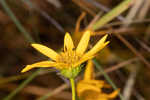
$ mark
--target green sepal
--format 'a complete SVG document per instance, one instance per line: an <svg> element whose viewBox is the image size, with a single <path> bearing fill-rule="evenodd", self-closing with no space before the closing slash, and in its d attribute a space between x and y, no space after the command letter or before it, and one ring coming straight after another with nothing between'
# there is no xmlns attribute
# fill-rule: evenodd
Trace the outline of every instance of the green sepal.
<svg viewBox="0 0 150 100"><path fill-rule="evenodd" d="M62 69L60 72L64 77L69 78L75 78L79 73L81 71L82 65L81 65L77 67L73 67L69 69Z"/></svg>

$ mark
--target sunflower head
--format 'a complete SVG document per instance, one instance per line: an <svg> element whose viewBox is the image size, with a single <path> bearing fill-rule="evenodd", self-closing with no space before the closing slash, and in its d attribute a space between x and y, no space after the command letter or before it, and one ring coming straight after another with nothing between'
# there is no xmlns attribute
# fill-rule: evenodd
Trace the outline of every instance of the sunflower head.
<svg viewBox="0 0 150 100"><path fill-rule="evenodd" d="M74 77L80 72L81 68L81 64L86 61L93 58L98 51L99 51L106 46L109 42L110 41L105 42L107 38L107 35L106 35L100 40L98 42L92 49L87 52L86 52L92 31L88 30L86 31L85 31L77 47L75 48L74 44L71 37L69 33L66 33L65 37L64 38L64 48L63 52L60 52L60 54L57 53L53 50L47 47L40 44L31 44L31 46L43 54L47 56L52 60L50 61L44 61L29 65L28 65L21 71L24 72L25 72L33 68L38 67L54 67L59 70L61 71L62 75L64 75L66 77L71 78L69 77Z"/></svg>

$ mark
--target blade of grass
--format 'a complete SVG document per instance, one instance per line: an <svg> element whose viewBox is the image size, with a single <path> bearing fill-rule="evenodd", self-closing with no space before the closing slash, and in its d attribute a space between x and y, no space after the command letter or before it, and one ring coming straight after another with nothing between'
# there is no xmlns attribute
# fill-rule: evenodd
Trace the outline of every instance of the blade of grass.
<svg viewBox="0 0 150 100"><path fill-rule="evenodd" d="M15 16L5 1L6 0L0 0L0 4L1 4L5 11L12 20L16 25L19 30L23 35L27 41L27 42L31 43L35 42L34 41L32 38L24 28ZM34 79L32 78L35 78L41 70L40 69L36 71L32 74L31 75L31 76L24 81L13 91L9 94L7 95L9 96L4 97L4 99L2 100L10 100L19 92L31 81Z"/></svg>
<svg viewBox="0 0 150 100"><path fill-rule="evenodd" d="M92 4L99 9L105 12L109 12L111 9L105 6L99 2L98 2L95 0L85 0L88 2ZM124 17L120 15L120 16L117 17L118 20L123 21L126 19Z"/></svg>
<svg viewBox="0 0 150 100"><path fill-rule="evenodd" d="M113 19L119 15L130 7L131 3L132 0L124 0L124 1L114 8L100 19L101 20L96 21L98 22L94 24L92 28L94 30L96 30L100 28Z"/></svg>
<svg viewBox="0 0 150 100"><path fill-rule="evenodd" d="M116 90L119 89L117 87L110 78L101 66L96 59L93 59L93 62L98 70L103 74L105 78L112 87L115 91ZM121 100L124 100L122 95L119 93L119 96Z"/></svg>
<svg viewBox="0 0 150 100"><path fill-rule="evenodd" d="M0 4L1 4L5 11L10 17L11 19L15 24L19 30L23 35L26 39L27 41L28 42L33 43L34 41L30 35L28 33L17 19L11 10L8 5L7 5L5 0L0 0Z"/></svg>
<svg viewBox="0 0 150 100"><path fill-rule="evenodd" d="M12 92L6 97L2 100L10 100L19 92L30 82L34 79L32 78L35 78L41 70L42 69L39 69L37 70L28 78L23 82Z"/></svg>

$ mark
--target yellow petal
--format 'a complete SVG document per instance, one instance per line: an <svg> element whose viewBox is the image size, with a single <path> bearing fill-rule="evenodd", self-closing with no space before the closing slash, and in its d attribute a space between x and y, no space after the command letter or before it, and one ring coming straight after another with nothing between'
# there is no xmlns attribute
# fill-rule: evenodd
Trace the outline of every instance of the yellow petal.
<svg viewBox="0 0 150 100"><path fill-rule="evenodd" d="M84 57L84 55L78 62L73 65L73 67L74 67L78 66L84 62L85 62L90 59L94 58L94 56L88 56Z"/></svg>
<svg viewBox="0 0 150 100"><path fill-rule="evenodd" d="M108 96L108 94L104 93L99 93L97 96L97 100L110 100Z"/></svg>
<svg viewBox="0 0 150 100"><path fill-rule="evenodd" d="M84 80L90 80L94 78L94 73L93 64L92 60L89 60L86 66L85 72L84 75Z"/></svg>
<svg viewBox="0 0 150 100"><path fill-rule="evenodd" d="M100 89L104 87L105 86L105 82L102 80L89 80L85 82L92 85L93 85L98 88Z"/></svg>
<svg viewBox="0 0 150 100"><path fill-rule="evenodd" d="M81 55L84 53L88 46L88 45L90 38L91 30L90 32L89 30L85 32L80 41L77 47L76 52Z"/></svg>
<svg viewBox="0 0 150 100"><path fill-rule="evenodd" d="M120 90L115 90L115 91L109 94L104 93L100 93L98 97L98 100L109 100L114 98L118 95L119 91Z"/></svg>
<svg viewBox="0 0 150 100"><path fill-rule="evenodd" d="M23 72L21 73L26 72L34 68L41 67L52 67L56 66L56 63L51 61L44 61L36 63L29 65L28 65L20 72Z"/></svg>
<svg viewBox="0 0 150 100"><path fill-rule="evenodd" d="M43 45L39 44L31 44L32 46L33 47L37 50L43 54L47 56L53 60L55 60L56 61L59 55L53 50Z"/></svg>
<svg viewBox="0 0 150 100"><path fill-rule="evenodd" d="M87 57L85 56L90 56L94 55L106 46L109 42L110 41L105 42L106 39L108 35L105 35L102 39L97 42L99 43L95 43L97 44L89 51L83 56Z"/></svg>
<svg viewBox="0 0 150 100"><path fill-rule="evenodd" d="M69 51L73 49L74 47L74 45L71 37L69 33L66 33L64 40L64 51L69 50Z"/></svg>
<svg viewBox="0 0 150 100"><path fill-rule="evenodd" d="M116 90L110 94L108 94L108 97L111 99L115 98L119 93L120 90L118 90L120 89Z"/></svg>
<svg viewBox="0 0 150 100"><path fill-rule="evenodd" d="M90 90L97 92L101 92L101 89L98 88L90 84L87 84L83 82L82 84L82 81L80 81L77 85L77 91L78 95L80 95L84 92Z"/></svg>

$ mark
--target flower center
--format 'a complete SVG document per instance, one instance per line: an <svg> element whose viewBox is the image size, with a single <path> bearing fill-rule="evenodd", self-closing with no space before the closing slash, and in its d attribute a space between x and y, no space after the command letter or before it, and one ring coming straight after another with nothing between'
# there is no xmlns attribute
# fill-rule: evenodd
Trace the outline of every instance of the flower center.
<svg viewBox="0 0 150 100"><path fill-rule="evenodd" d="M61 55L58 60L58 62L63 63L68 65L66 66L72 67L72 65L76 63L78 61L79 61L80 58L79 55L77 55L75 51L72 50L70 51L63 52L59 55Z"/></svg>

